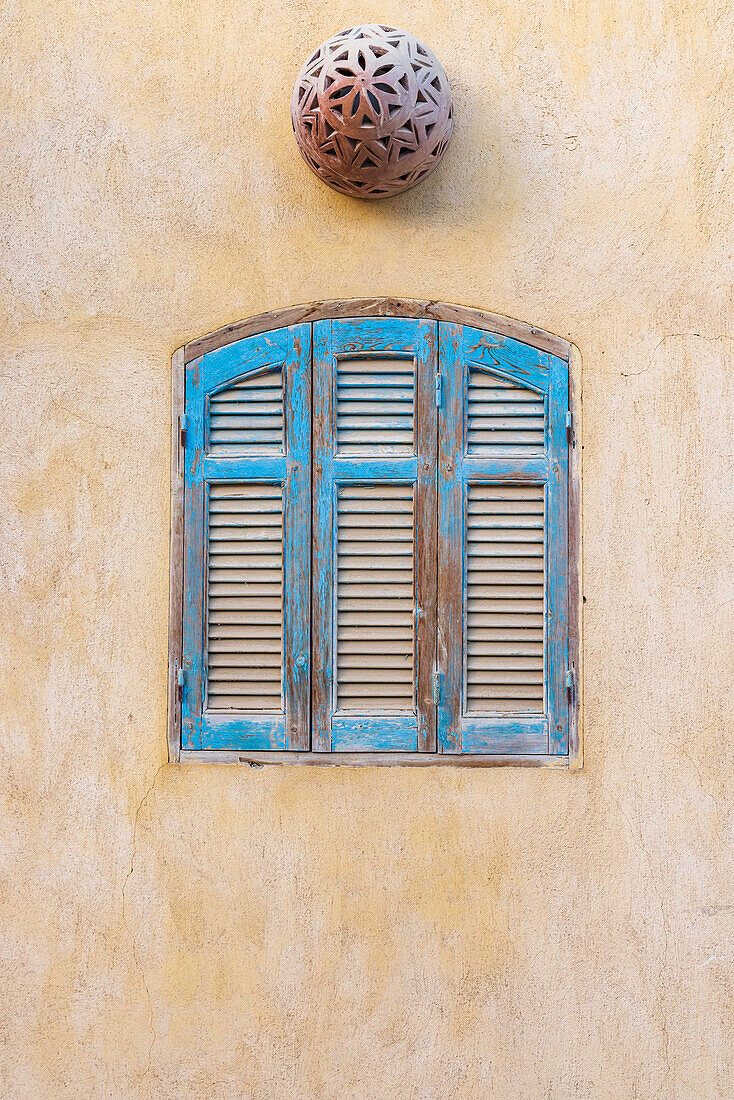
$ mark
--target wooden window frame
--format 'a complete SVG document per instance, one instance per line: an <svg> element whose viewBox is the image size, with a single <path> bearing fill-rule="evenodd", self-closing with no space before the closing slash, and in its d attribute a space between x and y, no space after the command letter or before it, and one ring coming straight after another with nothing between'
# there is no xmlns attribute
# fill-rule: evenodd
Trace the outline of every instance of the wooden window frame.
<svg viewBox="0 0 734 1100"><path fill-rule="evenodd" d="M456 305L409 299L377 298L324 301L266 313L225 327L191 341L173 353L171 375L171 479L168 698L168 753L170 762L262 765L267 764L291 764L333 766L382 766L386 765L484 767L510 766L579 769L583 766L583 666L582 623L583 613L581 540L582 410L582 380L581 357L575 345L555 335L513 319ZM569 665L572 675L567 754L380 752L196 750L181 748L181 710L177 677L182 658L184 589L184 457L181 442L181 418L184 412L186 366L201 356L251 336L294 325L318 321L367 317L388 317L422 319L470 327L513 339L568 362L569 406L571 417L568 454L568 561Z"/></svg>

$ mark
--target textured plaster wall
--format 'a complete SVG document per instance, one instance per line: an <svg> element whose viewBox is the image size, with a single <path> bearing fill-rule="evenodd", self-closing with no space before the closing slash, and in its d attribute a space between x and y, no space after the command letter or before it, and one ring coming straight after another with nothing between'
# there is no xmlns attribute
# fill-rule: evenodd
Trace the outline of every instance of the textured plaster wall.
<svg viewBox="0 0 734 1100"><path fill-rule="evenodd" d="M2 115L0 217L0 488L1 694L0 1093L3 1097L152 1097L512 1100L723 1098L732 1096L732 609L734 355L732 343L732 7L721 0L376 2L215 0L7 0L0 12ZM169 354L187 339L242 316L311 299L376 294L434 297L510 314L575 340L584 360L586 765L580 774L522 770L205 768L166 765ZM296 155L287 111L291 84L307 50L338 29L369 18L391 21L423 36L443 61L455 90L457 130L442 167L424 187L391 201L365 206L325 190Z"/></svg>

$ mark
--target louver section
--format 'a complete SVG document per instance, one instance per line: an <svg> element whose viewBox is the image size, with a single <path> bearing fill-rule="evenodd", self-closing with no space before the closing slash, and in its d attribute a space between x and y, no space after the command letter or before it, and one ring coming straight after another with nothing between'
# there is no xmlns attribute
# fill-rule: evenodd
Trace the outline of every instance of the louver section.
<svg viewBox="0 0 734 1100"><path fill-rule="evenodd" d="M468 454L487 457L509 455L537 456L543 454L545 443L545 406L544 395L489 373L475 366L469 368L467 440Z"/></svg>
<svg viewBox="0 0 734 1100"><path fill-rule="evenodd" d="M282 711L283 587L283 504L281 484L220 483L210 485L208 518L207 708L214 710Z"/></svg>
<svg viewBox="0 0 734 1100"><path fill-rule="evenodd" d="M283 390L283 372L280 368L252 375L212 395L209 404L209 452L213 454L235 451L246 454L282 452L284 441Z"/></svg>
<svg viewBox="0 0 734 1100"><path fill-rule="evenodd" d="M336 658L337 710L366 713L413 710L414 704L414 646L413 485L344 485L339 488L337 500L337 617Z"/></svg>
<svg viewBox="0 0 734 1100"><path fill-rule="evenodd" d="M468 484L466 531L466 713L471 714L543 714L544 707L544 485Z"/></svg>
<svg viewBox="0 0 734 1100"><path fill-rule="evenodd" d="M413 359L379 358L339 359L337 366L336 380L337 398L337 446L340 451L356 454L378 451L385 453L409 453L413 450L415 369Z"/></svg>

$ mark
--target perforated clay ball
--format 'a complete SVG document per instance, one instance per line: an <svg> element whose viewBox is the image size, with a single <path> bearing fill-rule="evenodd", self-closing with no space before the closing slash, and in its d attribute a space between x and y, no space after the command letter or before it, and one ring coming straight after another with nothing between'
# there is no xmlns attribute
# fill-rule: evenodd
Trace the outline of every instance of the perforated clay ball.
<svg viewBox="0 0 734 1100"><path fill-rule="evenodd" d="M434 54L411 33L387 26L372 24L346 29L327 40L309 57L296 80L291 101L291 116L298 148L309 166L324 183L345 195L367 198L386 197L407 190L426 178L439 163L453 131L452 98L447 76Z"/></svg>

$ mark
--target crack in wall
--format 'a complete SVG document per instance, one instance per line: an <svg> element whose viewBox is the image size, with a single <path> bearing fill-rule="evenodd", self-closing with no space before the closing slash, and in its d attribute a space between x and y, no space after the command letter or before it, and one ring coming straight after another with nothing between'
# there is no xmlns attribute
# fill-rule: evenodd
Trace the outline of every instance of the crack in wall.
<svg viewBox="0 0 734 1100"><path fill-rule="evenodd" d="M659 902L663 932L663 955L665 972L668 973L668 960L670 933L670 927L667 920L664 900L655 875L655 865L652 856L635 829L628 815L617 798L607 791L605 796L615 805L620 815L625 821L636 846L643 853L652 873L650 877L654 884L653 889ZM668 1021L665 1009L665 992L662 984L658 982L657 1006L660 1019L660 1025L663 1037L663 1050L666 1068L659 1084L655 1095L660 1096L664 1086L672 1074L669 1045Z"/></svg>
<svg viewBox="0 0 734 1100"><path fill-rule="evenodd" d="M727 334L721 334L709 336L694 332L682 332L680 333L673 333L664 335L657 343L648 362L647 366L636 372L620 372L620 376L624 378L638 377L650 370L654 362L656 355L665 342L669 340L685 338L695 338L700 340L713 342L723 340L734 340L734 336Z"/></svg>
<svg viewBox="0 0 734 1100"><path fill-rule="evenodd" d="M145 973L145 969L140 958L135 937L127 922L126 905L126 892L129 881L135 869L138 824L141 811L147 800L153 791L161 771L169 765L165 762L157 768L151 783L145 792L136 809L134 820L130 861L130 865L122 886L122 924L130 939L134 962L139 972L147 999L149 1027L151 1035L146 1058L146 1065L139 1079L139 1083L143 1081L152 1068L152 1052L157 1040L157 1035L155 1027L155 1019L151 996Z"/></svg>

